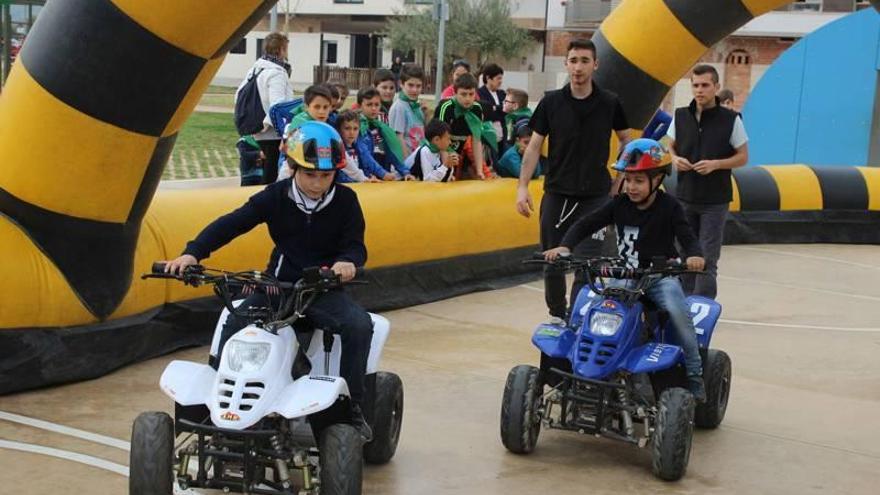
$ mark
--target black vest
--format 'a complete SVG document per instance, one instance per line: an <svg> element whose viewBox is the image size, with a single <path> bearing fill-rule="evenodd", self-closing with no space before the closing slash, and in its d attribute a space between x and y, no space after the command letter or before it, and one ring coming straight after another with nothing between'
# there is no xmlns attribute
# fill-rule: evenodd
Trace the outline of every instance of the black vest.
<svg viewBox="0 0 880 495"><path fill-rule="evenodd" d="M693 100L689 106L676 109L674 118L675 130L675 150L678 155L686 158L693 164L705 159L724 159L733 156L737 151L730 145L730 140L737 115L734 111L721 107L716 97L716 107L702 111L700 122L696 121L696 104ZM707 175L701 175L694 171L678 172L676 197L681 200L691 203L710 204L728 203L732 201L731 169L715 170Z"/></svg>

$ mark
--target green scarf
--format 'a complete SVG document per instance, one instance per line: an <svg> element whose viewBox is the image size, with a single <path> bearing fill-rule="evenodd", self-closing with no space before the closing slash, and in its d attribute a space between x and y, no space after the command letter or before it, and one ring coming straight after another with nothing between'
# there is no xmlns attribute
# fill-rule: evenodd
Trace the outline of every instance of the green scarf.
<svg viewBox="0 0 880 495"><path fill-rule="evenodd" d="M290 122L285 128L284 132L285 136L290 132L300 127L303 123L315 120L308 113L303 111L303 112L296 114Z"/></svg>
<svg viewBox="0 0 880 495"><path fill-rule="evenodd" d="M249 146L253 148L258 150L260 149L260 145L259 144L252 135L249 135L241 137L239 141L242 141Z"/></svg>
<svg viewBox="0 0 880 495"><path fill-rule="evenodd" d="M439 153L439 148L431 142L424 138L420 141L420 145L425 146L433 153ZM449 152L454 152L454 149L451 144L446 151Z"/></svg>
<svg viewBox="0 0 880 495"><path fill-rule="evenodd" d="M481 128L482 136L481 141L489 146L494 152L498 153L498 143L497 134L494 127L493 128L492 123L487 121L482 123L482 130Z"/></svg>
<svg viewBox="0 0 880 495"><path fill-rule="evenodd" d="M424 115L422 111L420 102L419 102L418 98L414 99L410 99L403 91L399 91L398 96L399 100L409 105L416 117L416 119L423 127L425 123L424 120Z"/></svg>
<svg viewBox="0 0 880 495"><path fill-rule="evenodd" d="M514 124L519 120L526 118L530 118L533 112L527 107L523 107L505 115L505 123L507 131L508 140L515 140L516 136L514 134Z"/></svg>
<svg viewBox="0 0 880 495"><path fill-rule="evenodd" d="M470 108L464 108L454 96L451 100L454 108L454 117L459 118L463 116L471 134L476 139L481 139L483 134L484 128L482 120L474 111L475 105L479 104L475 102Z"/></svg>
<svg viewBox="0 0 880 495"><path fill-rule="evenodd" d="M378 119L370 119L361 113L360 120L360 136L368 134L371 128L377 128L381 136L385 143L386 149L396 157L401 163L404 159L401 144L396 132L389 126Z"/></svg>

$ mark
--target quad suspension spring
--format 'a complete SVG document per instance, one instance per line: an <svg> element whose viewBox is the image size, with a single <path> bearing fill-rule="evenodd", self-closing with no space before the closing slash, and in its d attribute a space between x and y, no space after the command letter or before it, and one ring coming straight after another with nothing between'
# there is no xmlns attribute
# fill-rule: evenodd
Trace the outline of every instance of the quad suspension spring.
<svg viewBox="0 0 880 495"><path fill-rule="evenodd" d="M632 436L634 431L632 419L629 411L625 409L627 402L627 394L625 388L619 388L617 391L619 401L622 407L621 412L622 419L625 432L627 436Z"/></svg>
<svg viewBox="0 0 880 495"><path fill-rule="evenodd" d="M275 452L277 457L275 462L279 480L285 489L290 489L290 476L289 469L285 460L283 445L281 434L277 434L270 437L270 443Z"/></svg>

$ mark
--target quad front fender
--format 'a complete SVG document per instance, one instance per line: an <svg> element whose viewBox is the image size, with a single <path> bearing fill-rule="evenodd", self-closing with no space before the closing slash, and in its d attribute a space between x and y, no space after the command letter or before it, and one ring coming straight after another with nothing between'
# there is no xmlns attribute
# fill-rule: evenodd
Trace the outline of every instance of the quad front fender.
<svg viewBox="0 0 880 495"><path fill-rule="evenodd" d="M163 392L180 405L185 406L208 404L208 399L213 389L216 372L211 366L186 361L176 360L167 365L160 379L160 386Z"/></svg>
<svg viewBox="0 0 880 495"><path fill-rule="evenodd" d="M350 396L347 384L343 378L333 376L314 375L301 377L285 387L281 392L275 404L271 410L289 419L308 415L328 408L334 404L340 396Z"/></svg>
<svg viewBox="0 0 880 495"><path fill-rule="evenodd" d="M671 368L683 360L683 353L680 347L673 345L657 343L649 343L633 349L629 352L624 362L623 368L632 373L647 373L665 370Z"/></svg>

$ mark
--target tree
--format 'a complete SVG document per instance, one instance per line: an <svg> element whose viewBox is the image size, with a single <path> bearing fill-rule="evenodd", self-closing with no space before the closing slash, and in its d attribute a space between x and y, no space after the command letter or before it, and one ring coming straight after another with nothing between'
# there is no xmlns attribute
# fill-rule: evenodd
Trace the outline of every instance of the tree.
<svg viewBox="0 0 880 495"><path fill-rule="evenodd" d="M532 42L527 30L516 25L510 18L509 0L450 0L450 20L446 27L446 60L451 59L455 55L472 54L475 61L480 65L487 60L495 56L510 58L521 55ZM388 37L392 48L402 51L423 50L432 58L436 57L438 26L432 19L430 9L420 10L411 9L391 19L388 23Z"/></svg>

